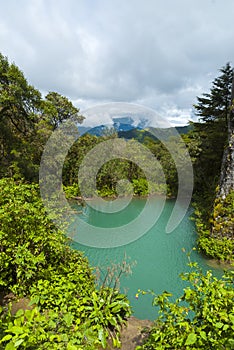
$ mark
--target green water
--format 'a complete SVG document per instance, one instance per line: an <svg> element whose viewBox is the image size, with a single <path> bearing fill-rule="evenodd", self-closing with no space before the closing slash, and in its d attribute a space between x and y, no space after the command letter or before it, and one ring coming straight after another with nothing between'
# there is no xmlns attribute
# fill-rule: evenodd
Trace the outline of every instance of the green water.
<svg viewBox="0 0 234 350"><path fill-rule="evenodd" d="M128 297L133 308L134 316L143 319L155 319L157 315L154 307L152 307L152 297L148 295L144 296L135 297L138 289L147 290L153 290L157 293L161 293L165 290L172 292L175 298L182 294L185 283L180 279L179 274L188 270L186 253L183 252L183 248L188 252L195 246L196 234L194 224L189 218L193 210L190 209L178 227L170 234L165 234L165 228L175 203L174 200L167 200L162 213L159 219L153 227L145 234L134 242L123 246L112 248L96 248L90 247L74 242L73 244L74 248L83 251L88 258L92 266L97 266L101 267L109 265L113 262L117 263L122 261L125 255L137 263L132 270L132 274L121 279L121 290L127 293ZM84 213L78 215L83 220L94 226L106 228L107 227L117 227L125 224L137 217L144 207L145 203L145 199L133 199L129 205L123 210L118 213L102 213L87 206L84 209ZM206 260L194 250L192 253L192 260L197 261L204 271L209 269L213 271L216 276L220 277L223 271L208 266ZM79 239L79 225L75 222L70 229L73 233L75 241ZM157 199L153 199L151 205L156 206ZM76 205L73 207L80 211L82 208Z"/></svg>

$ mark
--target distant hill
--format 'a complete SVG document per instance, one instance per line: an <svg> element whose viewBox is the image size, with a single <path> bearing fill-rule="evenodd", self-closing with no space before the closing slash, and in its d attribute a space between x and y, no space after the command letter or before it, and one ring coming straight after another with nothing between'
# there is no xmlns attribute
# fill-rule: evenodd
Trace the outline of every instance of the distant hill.
<svg viewBox="0 0 234 350"><path fill-rule="evenodd" d="M186 126L182 126L166 128L156 128L146 127L146 121L143 117L138 119L137 124L131 117L125 116L127 117L112 117L112 124L107 126L105 125L101 125L90 128L82 126L79 126L80 135L87 133L97 136L102 136L109 133L107 131L113 130L117 132L119 137L127 139L136 139L141 142L147 137L155 139L155 140L159 138L165 140L172 136L176 135L175 130L180 134L184 134L189 133L187 132L193 128L190 125Z"/></svg>
<svg viewBox="0 0 234 350"><path fill-rule="evenodd" d="M119 123L114 123L112 127L118 134L119 138L131 139L135 139L139 141L139 142L143 142L145 138L150 138L156 140L158 139L165 140L172 136L175 136L175 129L179 135L184 134L189 132L192 128L190 125L186 126L166 128L150 128L142 129L138 127L136 128L129 124ZM109 129L105 125L101 125L93 128L79 127L80 136L87 133L99 137L105 135Z"/></svg>
<svg viewBox="0 0 234 350"><path fill-rule="evenodd" d="M141 142L147 137L151 138L155 140L159 139L163 140L167 140L170 136L175 136L175 129L181 136L181 134L185 134L189 132L192 128L192 126L187 126L178 127L172 128L174 127L168 128L160 128L140 129L136 128L129 130L124 130L118 131L118 136L122 138L128 139L132 139L132 138L136 139Z"/></svg>
<svg viewBox="0 0 234 350"><path fill-rule="evenodd" d="M97 126L93 128L80 126L78 128L80 135L83 135L87 133L91 135L98 136L103 136L105 132L105 130L108 128L104 125L99 125L101 126Z"/></svg>

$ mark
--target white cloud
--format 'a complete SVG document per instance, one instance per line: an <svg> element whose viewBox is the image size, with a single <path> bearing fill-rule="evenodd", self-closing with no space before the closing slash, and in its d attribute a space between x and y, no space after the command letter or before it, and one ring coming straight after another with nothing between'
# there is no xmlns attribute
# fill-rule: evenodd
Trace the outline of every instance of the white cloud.
<svg viewBox="0 0 234 350"><path fill-rule="evenodd" d="M234 6L233 0L216 0L197 1L187 0L148 0L144 2L140 0L120 0L116 2L105 0L41 0L23 1L10 0L1 4L0 23L0 33L1 51L17 64L24 72L29 81L42 91L58 91L75 101L80 109L103 102L122 101L140 103L162 112L174 123L182 123L187 121L197 95L207 91L213 78L218 74L218 69L234 57L234 48L232 44L234 33L234 24L233 20Z"/></svg>

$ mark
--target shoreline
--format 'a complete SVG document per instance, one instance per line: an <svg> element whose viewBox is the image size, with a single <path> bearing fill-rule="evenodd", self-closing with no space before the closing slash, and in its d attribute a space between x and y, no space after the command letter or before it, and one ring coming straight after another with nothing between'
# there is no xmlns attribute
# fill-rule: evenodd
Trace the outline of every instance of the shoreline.
<svg viewBox="0 0 234 350"><path fill-rule="evenodd" d="M208 266L214 268L222 270L229 270L234 271L234 260L232 261L221 261L217 259L212 259L205 257Z"/></svg>
<svg viewBox="0 0 234 350"><path fill-rule="evenodd" d="M83 202L87 201L91 201L96 199L99 198L106 200L115 200L119 198L128 198L128 197L140 199L147 199L148 197L152 198L157 197L163 197L165 196L161 193L154 193L156 194L146 195L142 195L124 196L104 196L90 197L74 196L66 199L71 200L83 201ZM174 196L166 196L166 200L172 200L177 198Z"/></svg>

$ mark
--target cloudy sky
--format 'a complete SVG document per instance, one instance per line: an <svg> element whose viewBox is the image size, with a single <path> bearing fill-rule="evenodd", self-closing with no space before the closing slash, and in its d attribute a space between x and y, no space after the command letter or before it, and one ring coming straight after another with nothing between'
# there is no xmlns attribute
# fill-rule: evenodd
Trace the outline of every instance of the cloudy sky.
<svg viewBox="0 0 234 350"><path fill-rule="evenodd" d="M201 93L209 91L211 81L219 74L218 70L228 62L234 63L234 0L228 0L27 0L1 1L0 24L0 51L19 66L29 81L43 93L50 91L56 91L70 98L80 110L105 102L126 102L137 103L154 109L174 125L183 125L194 118L192 105Z"/></svg>

